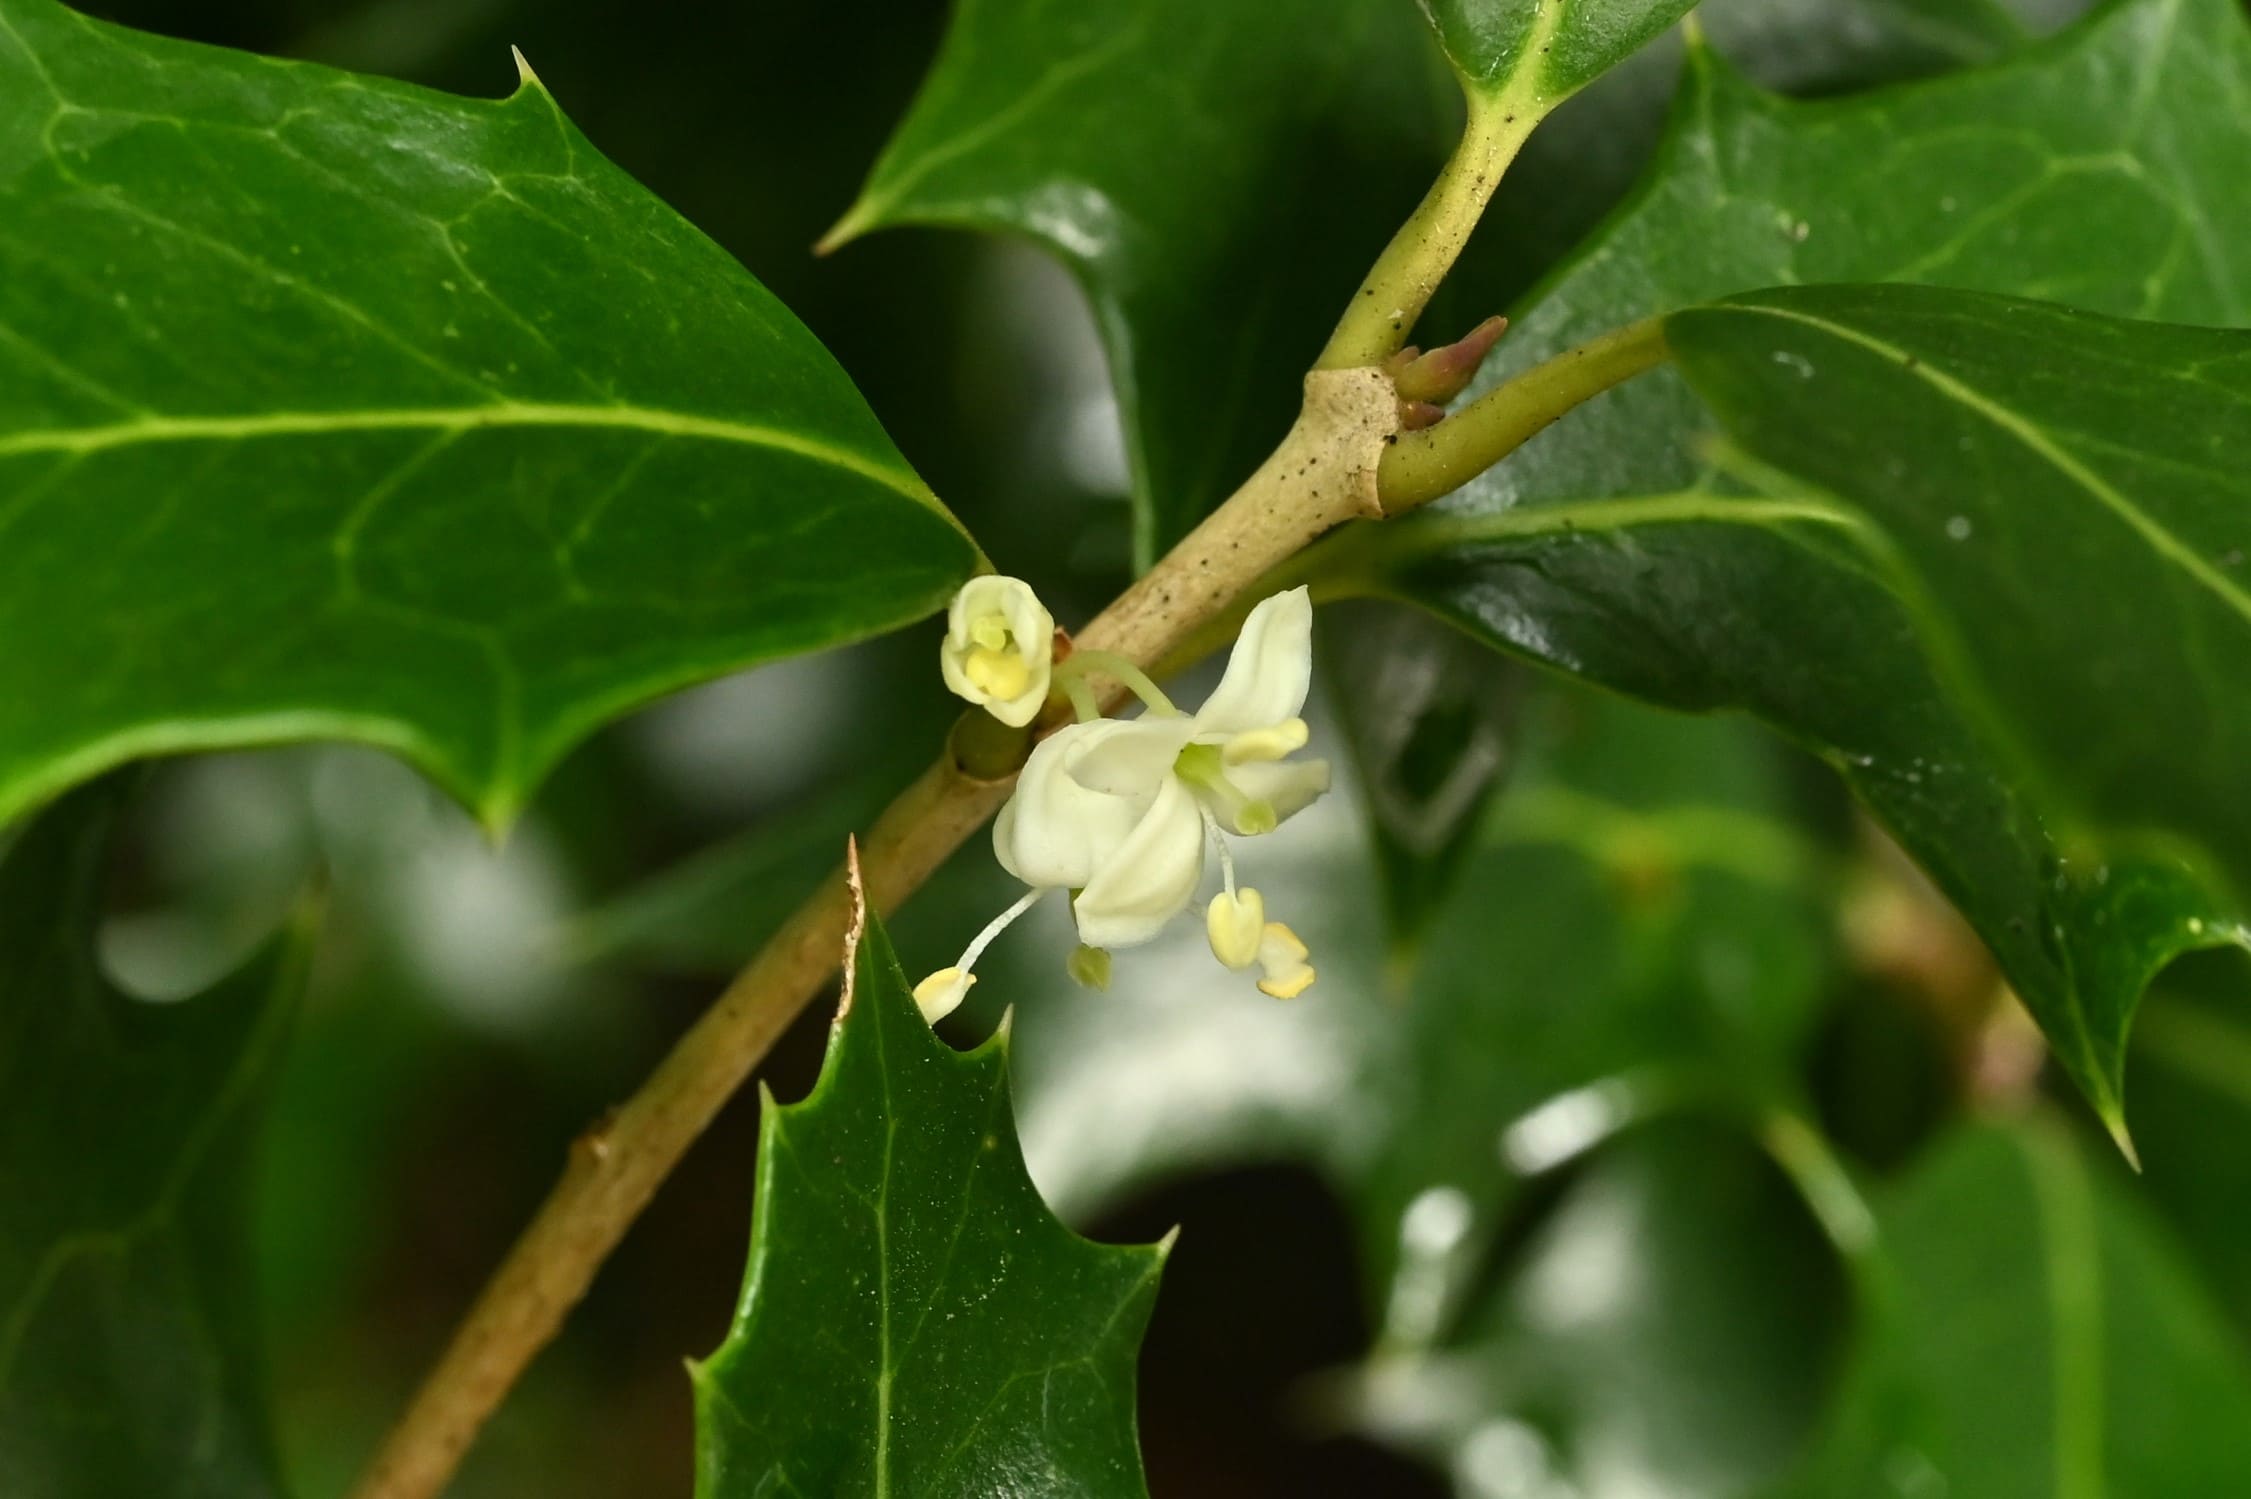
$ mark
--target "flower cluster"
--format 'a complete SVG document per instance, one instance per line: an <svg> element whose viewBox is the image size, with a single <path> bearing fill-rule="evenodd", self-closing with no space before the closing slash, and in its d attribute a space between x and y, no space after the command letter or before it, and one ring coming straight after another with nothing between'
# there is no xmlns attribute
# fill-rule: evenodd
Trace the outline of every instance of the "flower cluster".
<svg viewBox="0 0 2251 1499"><path fill-rule="evenodd" d="M1267 834L1329 789L1329 766L1323 760L1293 758L1309 741L1302 710L1310 687L1312 608L1305 588L1265 599L1247 617L1220 684L1196 712L1182 712L1143 678L1135 682L1146 709L1134 719L1083 717L1037 744L994 828L995 855L1030 891L974 940L958 964L930 975L915 991L926 1016L934 1020L956 1008L973 982L972 966L993 938L1047 892L1068 890L1082 946L1073 973L1106 974L1108 951L1147 942L1193 903L1204 881L1207 853L1217 853L1223 888L1206 906L1206 926L1214 956L1232 970L1260 969L1259 988L1276 997L1293 998L1314 982L1306 946L1287 925L1268 919L1258 890L1237 884L1229 839ZM951 624L974 632L981 618L1048 618L1025 585L1011 579L979 579L988 586L972 604L956 598ZM948 630L947 677L958 693L1012 723L1019 699L986 682L976 697L956 683L954 630ZM1120 670L1115 662L1070 658L1052 671ZM1026 672L1047 686L1052 667L1045 659ZM1010 624L1010 640L1026 638Z"/></svg>

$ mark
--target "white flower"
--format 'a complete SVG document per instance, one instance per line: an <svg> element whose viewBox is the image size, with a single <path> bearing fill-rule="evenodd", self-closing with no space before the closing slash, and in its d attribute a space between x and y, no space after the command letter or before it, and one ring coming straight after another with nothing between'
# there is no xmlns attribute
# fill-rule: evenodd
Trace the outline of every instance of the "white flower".
<svg viewBox="0 0 2251 1499"><path fill-rule="evenodd" d="M987 575L972 579L957 592L949 608L947 633L941 645L940 661L943 678L951 691L1011 726L1022 727L1038 716L1049 694L1055 623L1027 583L1009 576Z"/></svg>
<svg viewBox="0 0 2251 1499"><path fill-rule="evenodd" d="M1268 599L1250 613L1219 687L1194 715L1151 711L1134 720L1096 720L1060 730L1036 748L995 828L995 850L1003 866L1032 887L1070 887L1082 942L1111 949L1145 942L1192 901L1202 880L1206 841L1217 842L1233 888L1223 835L1255 836L1271 831L1329 788L1327 762L1286 758L1308 742L1301 711L1310 685L1312 609L1303 587Z"/></svg>
<svg viewBox="0 0 2251 1499"><path fill-rule="evenodd" d="M1237 886L1227 837L1267 834L1329 789L1328 762L1288 758L1309 742L1302 711L1311 682L1311 602L1303 587L1268 598L1249 613L1219 685L1195 714L1180 713L1127 663L1082 653L1090 670L1131 673L1150 707L1133 721L1096 718L1061 728L1036 746L994 828L996 857L1031 890L976 937L957 965L929 975L915 995L933 1021L959 1004L974 980L970 967L997 933L1050 890L1069 889L1083 947L1073 960L1092 974L1087 954L1146 942L1192 903L1202 882L1207 842L1217 851L1224 887L1205 913L1213 952L1230 969L1262 968L1261 990L1291 999L1315 981L1305 945L1281 922L1268 922L1258 890Z"/></svg>

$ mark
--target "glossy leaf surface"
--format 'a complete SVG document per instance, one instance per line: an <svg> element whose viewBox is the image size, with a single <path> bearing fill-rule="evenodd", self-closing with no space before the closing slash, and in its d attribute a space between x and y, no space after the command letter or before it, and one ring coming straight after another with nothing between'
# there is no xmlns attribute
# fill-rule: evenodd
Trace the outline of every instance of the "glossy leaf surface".
<svg viewBox="0 0 2251 1499"><path fill-rule="evenodd" d="M2025 863L2013 882L1948 867L1955 829L1910 798L1928 781L1910 782L1883 799L1903 831L1979 924L2073 1073L2113 1121L2119 1104L2126 1024L2143 987L2178 953L2231 941L2251 946L2251 823L2236 792L2251 743L2251 463L2251 334L2114 320L2040 304L1916 288L1878 286L1769 293L1675 316L1668 333L1691 381L1746 450L1821 495L1791 525L1835 528L1910 617L1940 691L1977 735L1974 766L2011 798ZM1893 705L1868 701L1851 710L1871 720Z"/></svg>
<svg viewBox="0 0 2251 1499"><path fill-rule="evenodd" d="M357 738L401 751L497 825L566 749L596 726L663 691L764 659L862 637L929 613L977 564L976 549L902 461L850 384L810 335L733 260L601 158L535 80L491 103L137 35L82 18L51 0L0 0L0 638L0 821L106 766L138 754L316 736Z"/></svg>
<svg viewBox="0 0 2251 1499"><path fill-rule="evenodd" d="M1405 0L1306 0L1284 17L1254 0L1099 0L1028 8L1011 0L962 0L929 80L831 240L894 224L938 224L1026 235L1060 255L1090 292L1107 342L1139 498L1134 550L1144 566L1253 469L1296 414L1300 382L1357 280L1420 194L1460 111L1426 26Z"/></svg>
<svg viewBox="0 0 2251 1499"><path fill-rule="evenodd" d="M2088 880L2100 870L2046 826L2067 813L1996 752L1982 709L1940 681L1914 605L1823 517L1726 498L1697 458L1710 419L1684 383L1669 374L1638 381L1587 407L1431 515L1371 539L1349 587L1402 593L1553 665L1681 708L1748 707L1819 749L1972 916L2058 1037L2066 1059L2114 1126L2119 1122L2115 1053L2126 1013L2166 940L2229 912L2131 879L2100 900L2052 888L2062 862ZM2251 71L2251 25L2225 0L2129 1L2015 64L1854 102L1790 106L1755 95L1705 62L1696 75L1666 159L1641 196L1520 325L1510 364L1561 349L1607 326L1728 286L1860 277L1965 282L2179 321L2227 322L2246 306L2251 274L2228 247L2251 242L2251 202L2231 189ZM2024 579L1978 609L2047 607L2059 620L2141 607L2095 558L2043 594ZM1980 491L2003 497L2021 480L2029 512L2045 466L1991 445ZM1932 438L1869 428L1859 440L1895 480ZM2201 670L2174 644L2146 663L2159 680ZM1969 558L1944 532L1958 515L1976 530L1967 499L1941 516L1935 542ZM1835 432L1850 416L1822 410L1805 437ZM2224 541L2201 556L2200 569L2229 572ZM2130 922L2137 935L2113 942L2110 921Z"/></svg>
<svg viewBox="0 0 2251 1499"><path fill-rule="evenodd" d="M1524 79L1529 97L1546 100L1573 93L1633 53L1695 7L1697 0L1421 0L1451 61L1472 87L1490 91Z"/></svg>
<svg viewBox="0 0 2251 1499"><path fill-rule="evenodd" d="M108 782L77 792L32 821L0 856L0 1127L0 1444L0 1491L20 1499L107 1499L118 1494L257 1499L280 1494L265 1406L247 1247L254 1131L302 980L306 942L286 941L208 993L163 1006L121 995L98 971L94 948L118 786Z"/></svg>
<svg viewBox="0 0 2251 1499"><path fill-rule="evenodd" d="M872 917L850 961L854 982L818 1084L805 1102L764 1111L749 1272L735 1326L717 1354L694 1369L699 1429L698 1494L710 1499L757 1495L1145 1495L1135 1435L1134 1364L1165 1256L1163 1246L1100 1246L1076 1236L1051 1215L1024 1170L1011 1109L1006 1032L965 1056L938 1040L916 1010L887 938Z"/></svg>

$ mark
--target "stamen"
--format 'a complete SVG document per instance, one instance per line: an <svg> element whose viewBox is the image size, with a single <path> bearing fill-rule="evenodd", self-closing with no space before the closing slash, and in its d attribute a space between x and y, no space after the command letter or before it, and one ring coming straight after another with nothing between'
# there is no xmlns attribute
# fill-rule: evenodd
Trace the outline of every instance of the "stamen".
<svg viewBox="0 0 2251 1499"><path fill-rule="evenodd" d="M990 651L999 652L1008 649L1011 643L1011 633L1003 619L994 615L986 615L973 622L969 628L970 639L977 646Z"/></svg>
<svg viewBox="0 0 2251 1499"><path fill-rule="evenodd" d="M963 673L976 687L996 698L1005 700L1019 697L1031 684L1031 671L1018 654L980 645L968 655L962 667Z"/></svg>
<svg viewBox="0 0 2251 1499"><path fill-rule="evenodd" d="M1264 927L1258 944L1257 959L1266 975L1257 984L1261 991L1277 999L1295 999L1315 982L1316 972L1307 960L1309 955L1307 947L1288 926L1278 922L1269 922Z"/></svg>
<svg viewBox="0 0 2251 1499"><path fill-rule="evenodd" d="M1309 728L1302 718L1292 718L1267 728L1238 733L1228 739L1222 749L1222 759L1227 765L1278 761L1306 746L1309 741Z"/></svg>
<svg viewBox="0 0 2251 1499"><path fill-rule="evenodd" d="M1214 956L1226 967L1237 970L1248 968L1260 958L1265 925L1263 899L1257 890L1245 886L1239 893L1230 891L1214 897L1206 908L1207 934Z"/></svg>
<svg viewBox="0 0 2251 1499"><path fill-rule="evenodd" d="M1224 891L1231 896L1236 893L1236 874L1231 852L1213 814L1199 802L1198 807L1210 842L1216 852L1222 871Z"/></svg>
<svg viewBox="0 0 2251 1499"><path fill-rule="evenodd" d="M1173 771L1179 778L1217 803L1235 832L1249 837L1270 832L1278 826L1279 816L1271 801L1253 799L1227 779L1222 768L1223 754L1218 745L1191 743L1178 752Z"/></svg>
<svg viewBox="0 0 2251 1499"><path fill-rule="evenodd" d="M987 948L1003 931L1048 893L1047 888L1034 888L991 921L970 943L956 966L966 973L971 970Z"/></svg>

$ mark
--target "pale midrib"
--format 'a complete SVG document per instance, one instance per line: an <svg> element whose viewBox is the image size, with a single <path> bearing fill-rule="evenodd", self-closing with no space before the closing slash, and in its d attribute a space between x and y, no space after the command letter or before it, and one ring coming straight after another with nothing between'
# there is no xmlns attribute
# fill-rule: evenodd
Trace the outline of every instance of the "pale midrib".
<svg viewBox="0 0 2251 1499"><path fill-rule="evenodd" d="M197 417L149 416L102 426L21 432L0 436L0 458L48 453L83 456L151 444L250 441L275 438L397 431L469 432L481 429L576 428L639 431L658 435L731 443L789 453L854 473L935 509L935 497L913 476L834 445L781 429L627 405L587 405L501 402L462 407L401 408Z"/></svg>
<svg viewBox="0 0 2251 1499"><path fill-rule="evenodd" d="M1773 317L1813 328L1897 363L1904 371L2011 435L2133 529L2151 548L2183 570L2241 618L2251 623L2251 598L2198 553L2021 414L1901 348L1853 328L1809 314L1770 305L1737 304L1726 310Z"/></svg>

